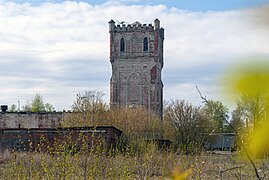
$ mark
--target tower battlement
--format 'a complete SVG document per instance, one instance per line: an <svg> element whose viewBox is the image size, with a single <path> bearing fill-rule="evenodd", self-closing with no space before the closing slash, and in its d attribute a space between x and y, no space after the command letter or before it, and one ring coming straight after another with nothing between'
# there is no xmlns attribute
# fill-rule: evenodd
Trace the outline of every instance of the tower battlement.
<svg viewBox="0 0 269 180"><path fill-rule="evenodd" d="M127 26L124 24L120 25L117 25L114 29L114 31L118 32L123 31L139 31L143 30L141 31L145 30L146 31L151 30L153 31L154 29L152 25L153 24L142 24L144 25L140 24L136 25L128 24Z"/></svg>
<svg viewBox="0 0 269 180"><path fill-rule="evenodd" d="M154 20L154 25L150 24L143 24L137 21L133 23L129 24L128 24L125 22L121 22L117 24L113 21L114 20L109 21L110 27L109 31L119 32L134 31L152 31L160 28L160 21L157 19Z"/></svg>

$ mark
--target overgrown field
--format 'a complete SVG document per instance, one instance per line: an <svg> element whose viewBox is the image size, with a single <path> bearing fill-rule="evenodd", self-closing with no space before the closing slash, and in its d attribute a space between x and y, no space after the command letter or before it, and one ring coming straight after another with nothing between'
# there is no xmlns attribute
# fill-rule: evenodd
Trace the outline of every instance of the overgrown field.
<svg viewBox="0 0 269 180"><path fill-rule="evenodd" d="M188 173L187 179L255 179L255 173L251 165L241 156L234 154L226 154L226 155L202 153L198 155L186 155L170 151L158 150L153 144L149 144L143 152L135 152L127 149L124 153L115 151L111 152L96 149L86 153L79 152L75 154L71 154L66 152L42 153L31 152L12 152L6 151L1 153L0 166L0 179L5 179L9 180L18 179L70 179L74 180L89 179L172 179L176 177L182 177ZM255 161L260 175L265 179L269 179L269 161L266 159Z"/></svg>

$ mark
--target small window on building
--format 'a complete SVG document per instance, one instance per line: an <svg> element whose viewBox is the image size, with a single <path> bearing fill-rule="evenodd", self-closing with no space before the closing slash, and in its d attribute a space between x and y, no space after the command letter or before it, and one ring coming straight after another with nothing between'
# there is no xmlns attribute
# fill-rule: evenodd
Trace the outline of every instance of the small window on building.
<svg viewBox="0 0 269 180"><path fill-rule="evenodd" d="M125 42L124 38L121 38L120 43L120 52L125 52Z"/></svg>
<svg viewBox="0 0 269 180"><path fill-rule="evenodd" d="M143 50L144 52L148 52L148 38L146 36L143 41Z"/></svg>

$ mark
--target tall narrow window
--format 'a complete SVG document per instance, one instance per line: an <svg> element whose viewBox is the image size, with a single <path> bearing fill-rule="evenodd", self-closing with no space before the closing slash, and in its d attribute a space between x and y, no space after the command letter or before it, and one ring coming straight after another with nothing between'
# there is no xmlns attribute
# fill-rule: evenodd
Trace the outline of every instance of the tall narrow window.
<svg viewBox="0 0 269 180"><path fill-rule="evenodd" d="M143 50L144 52L148 52L148 38L146 36L143 41Z"/></svg>
<svg viewBox="0 0 269 180"><path fill-rule="evenodd" d="M121 38L120 43L120 52L124 52L125 50L125 43L124 38Z"/></svg>

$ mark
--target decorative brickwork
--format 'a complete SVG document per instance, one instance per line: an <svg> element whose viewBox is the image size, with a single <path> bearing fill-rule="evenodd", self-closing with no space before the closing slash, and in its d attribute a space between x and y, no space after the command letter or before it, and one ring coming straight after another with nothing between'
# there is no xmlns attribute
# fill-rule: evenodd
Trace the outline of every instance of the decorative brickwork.
<svg viewBox="0 0 269 180"><path fill-rule="evenodd" d="M110 60L112 67L112 76L110 82L110 103L111 107L122 107L120 106L128 107L141 106L146 108L150 111L154 112L162 118L163 106L163 84L161 78L161 73L163 66L163 51L164 29L160 27L160 21L155 18L153 27L151 24L142 24L138 22L131 24L121 24L115 25L115 23L112 19L109 23L110 43Z"/></svg>

